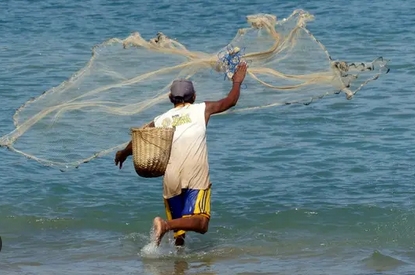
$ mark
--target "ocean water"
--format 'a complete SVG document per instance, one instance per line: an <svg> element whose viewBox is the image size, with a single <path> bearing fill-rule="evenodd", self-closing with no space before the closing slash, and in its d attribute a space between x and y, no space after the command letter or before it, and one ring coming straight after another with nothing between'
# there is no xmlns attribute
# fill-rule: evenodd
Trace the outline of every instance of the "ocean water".
<svg viewBox="0 0 415 275"><path fill-rule="evenodd" d="M4 243L0 255L0 274L340 274L413 274L415 269L415 190L413 185L415 176L414 122L415 24L414 9L411 1L256 1L112 1L108 0L54 1L5 0L0 3L0 94L1 100L0 137L14 130L12 115L24 102L65 81L88 62L93 46L113 37L127 37L131 32L139 31L146 39L161 31L196 49L205 50L226 45L240 27L246 25L245 16L257 13L269 13L283 19L296 9L304 9L315 16L314 22L308 24L308 29L324 44L335 59L370 61L379 56L389 59L390 73L367 85L350 101L342 95L328 97L309 105L291 105L214 118L209 124L208 141L212 183L212 218L208 233L201 235L191 232L187 237L187 247L183 253L175 253L167 235L159 250L149 244L152 219L158 215L164 216L161 180L138 178L130 162L120 171L113 163L113 153L64 173L58 169L47 167L0 147L0 235Z"/></svg>

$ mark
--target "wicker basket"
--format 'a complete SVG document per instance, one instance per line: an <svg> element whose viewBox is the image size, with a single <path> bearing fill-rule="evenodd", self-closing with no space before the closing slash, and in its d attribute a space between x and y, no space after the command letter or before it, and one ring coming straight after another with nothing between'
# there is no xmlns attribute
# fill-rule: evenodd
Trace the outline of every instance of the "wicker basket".
<svg viewBox="0 0 415 275"><path fill-rule="evenodd" d="M152 127L145 126L140 128L131 128L132 140L132 147L134 168L139 176L148 178L155 177L159 177L164 175L170 156L173 137L175 129L174 128Z"/></svg>

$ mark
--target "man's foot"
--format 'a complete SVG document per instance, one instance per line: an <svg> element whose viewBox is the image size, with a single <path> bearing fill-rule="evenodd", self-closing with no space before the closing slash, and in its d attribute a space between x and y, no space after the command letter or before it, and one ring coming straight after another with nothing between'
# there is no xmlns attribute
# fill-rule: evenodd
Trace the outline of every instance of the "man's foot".
<svg viewBox="0 0 415 275"><path fill-rule="evenodd" d="M184 246L185 242L185 241L183 236L178 236L175 240L175 245L176 247L180 247Z"/></svg>
<svg viewBox="0 0 415 275"><path fill-rule="evenodd" d="M167 222L162 219L163 218L157 217L153 219L153 226L155 237L155 241L157 246L159 246L160 243L162 238L164 235L168 230Z"/></svg>
<svg viewBox="0 0 415 275"><path fill-rule="evenodd" d="M182 236L178 236L175 240L175 244L176 252L179 254L183 253L185 250L185 242L184 235L180 235Z"/></svg>

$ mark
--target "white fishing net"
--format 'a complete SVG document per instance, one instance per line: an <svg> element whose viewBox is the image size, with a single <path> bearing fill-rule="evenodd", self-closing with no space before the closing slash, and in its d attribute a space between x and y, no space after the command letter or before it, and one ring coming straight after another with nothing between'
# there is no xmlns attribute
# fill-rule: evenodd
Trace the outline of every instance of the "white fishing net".
<svg viewBox="0 0 415 275"><path fill-rule="evenodd" d="M301 10L296 10L287 19L279 20L273 15L261 14L247 16L248 27L239 29L235 37L225 47L218 46L218 52L210 53L191 51L179 42L171 39L162 33L146 42L137 32L124 39L113 38L93 48L92 57L85 67L60 85L27 102L17 110L13 118L15 130L0 139L0 145L47 165L64 169L74 167L125 146L129 139L130 127L138 127L150 121L156 116L172 107L167 96L171 82L179 77L193 80L197 95L197 101L217 100L227 95L231 86L229 80L239 60L246 60L249 67L238 104L231 112L239 112L292 103L307 103L331 94L344 93L347 99L351 98L367 83L388 72L386 59L378 58L370 62L350 62L332 60L326 49L306 28L306 23L313 19L313 15Z"/></svg>

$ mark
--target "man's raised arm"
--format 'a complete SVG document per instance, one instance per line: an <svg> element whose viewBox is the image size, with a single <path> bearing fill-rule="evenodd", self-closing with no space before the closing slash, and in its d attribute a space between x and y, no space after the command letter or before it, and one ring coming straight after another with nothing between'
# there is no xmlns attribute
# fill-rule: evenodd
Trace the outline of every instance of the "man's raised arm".
<svg viewBox="0 0 415 275"><path fill-rule="evenodd" d="M245 77L247 70L247 66L245 62L241 62L238 66L236 71L232 79L233 82L232 87L227 97L217 101L205 101L206 106L205 115L206 124L207 124L211 115L223 112L227 110L236 105L240 95L240 88L243 81Z"/></svg>

